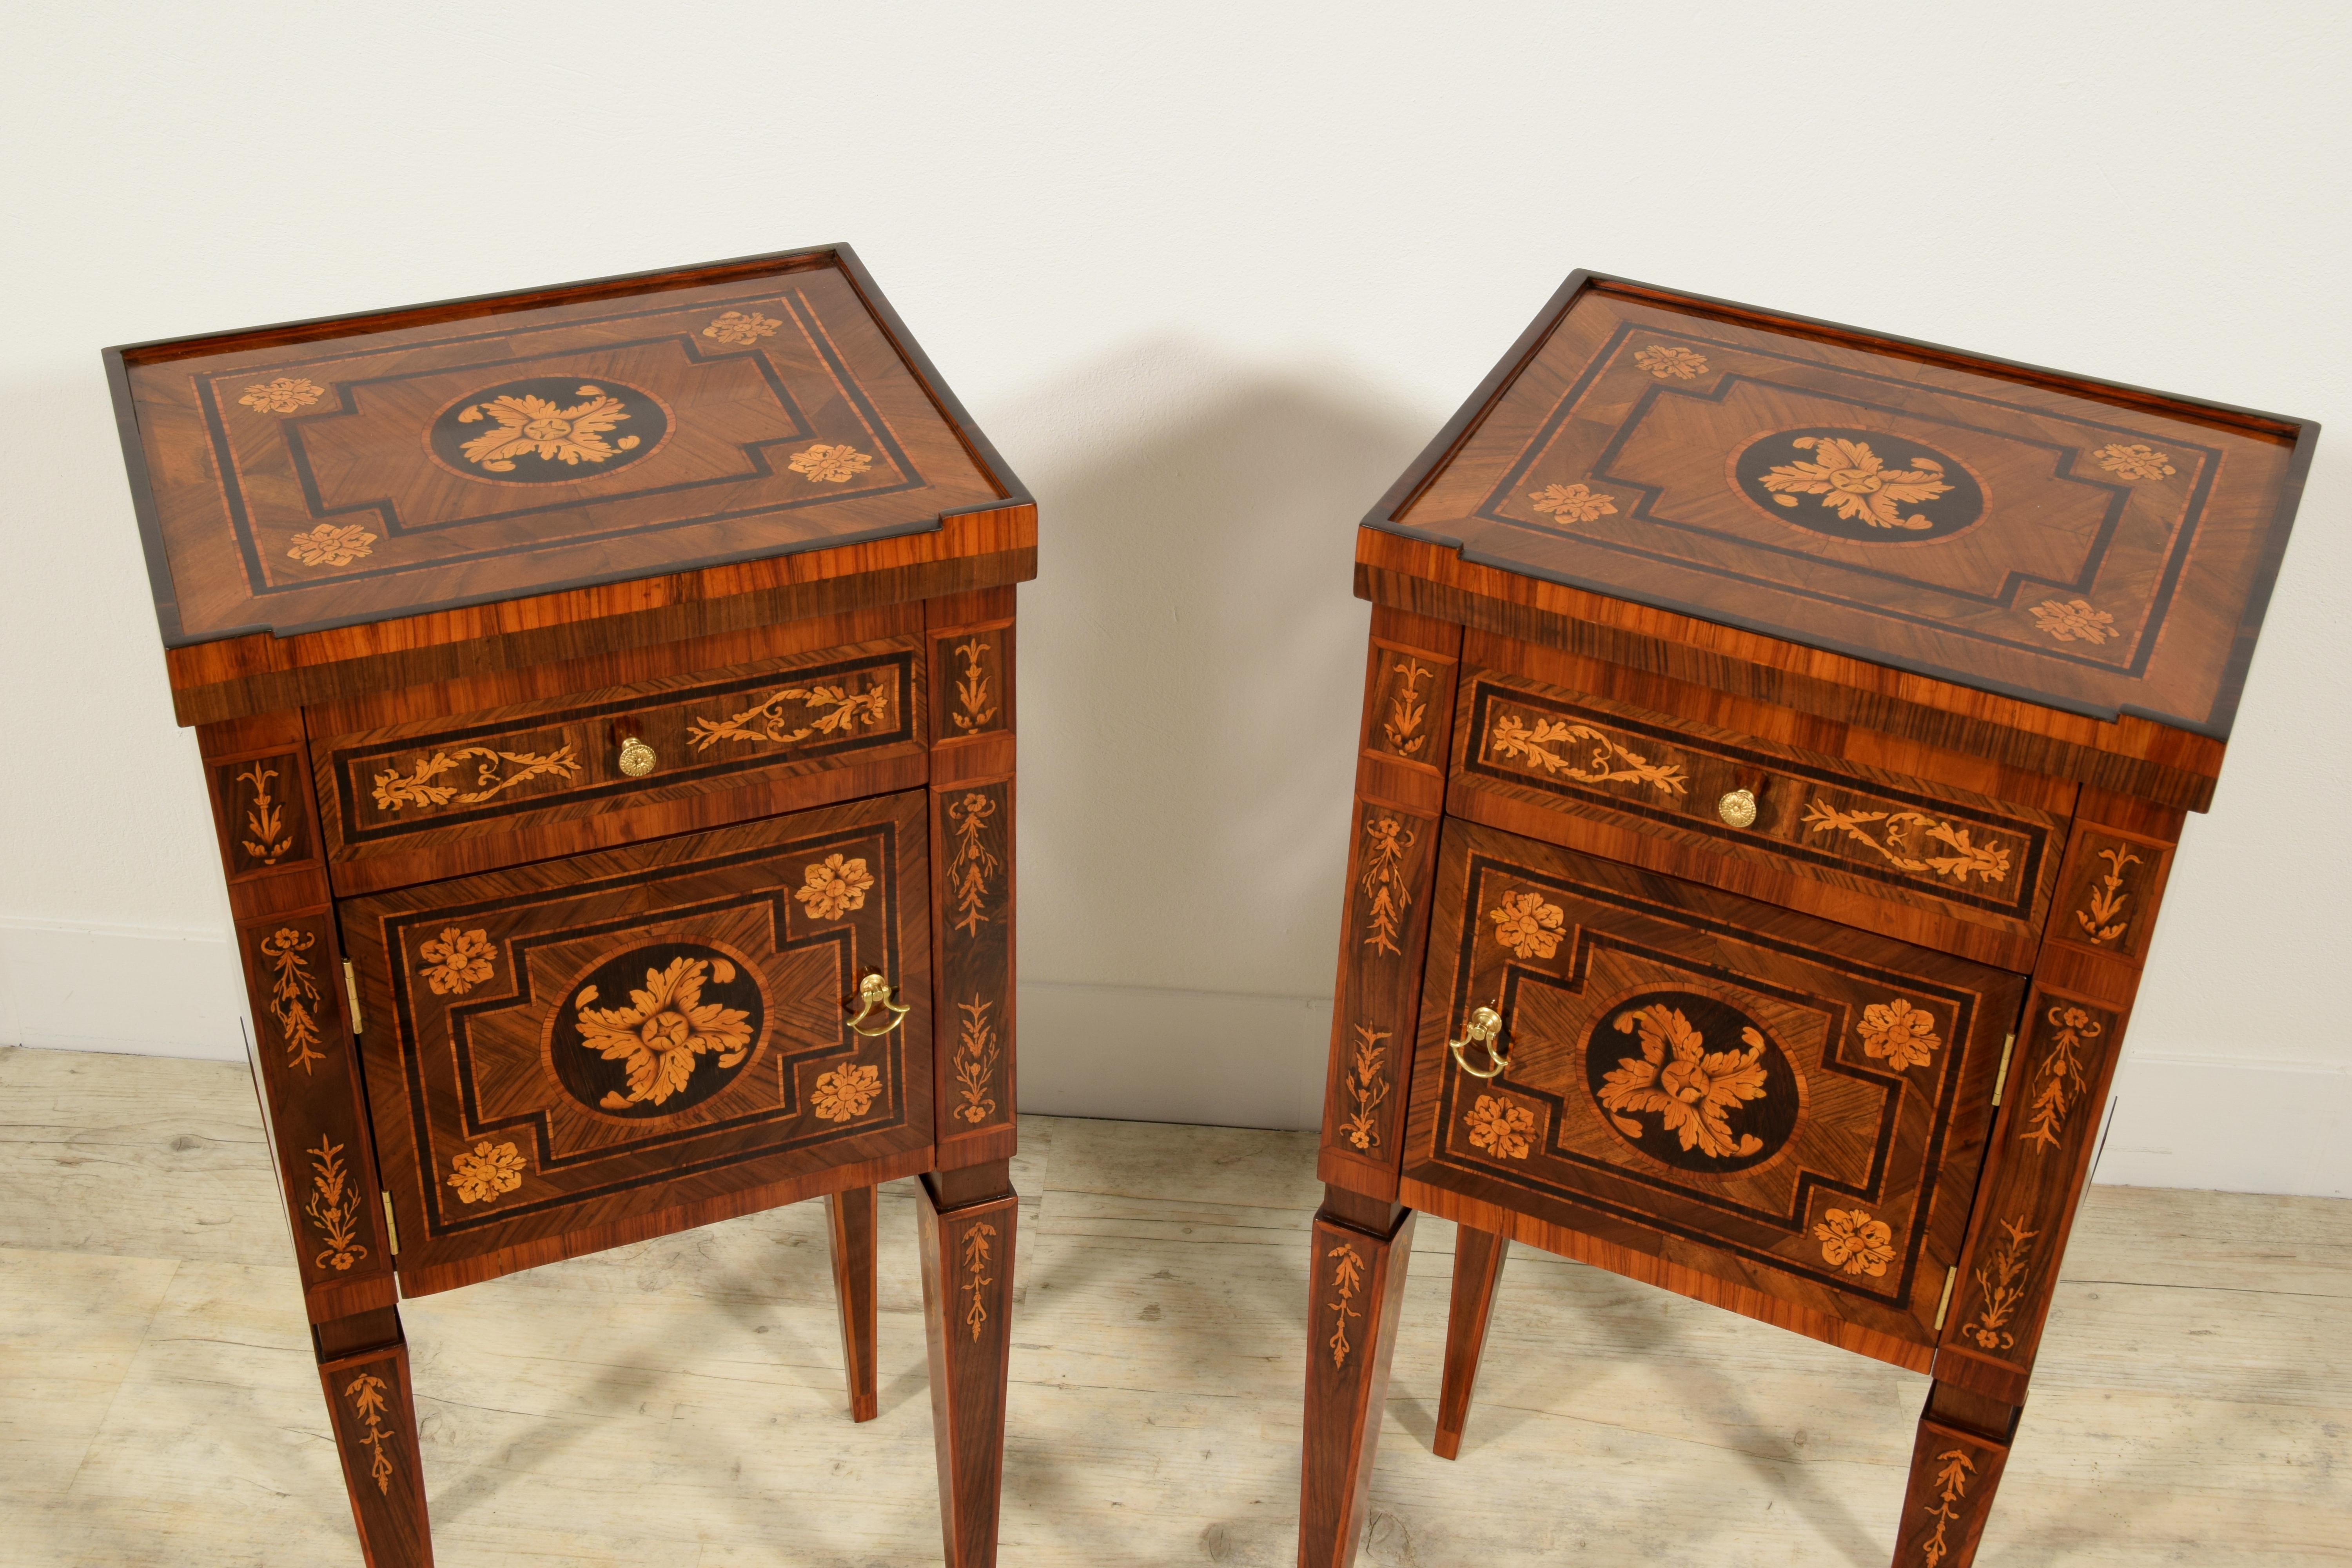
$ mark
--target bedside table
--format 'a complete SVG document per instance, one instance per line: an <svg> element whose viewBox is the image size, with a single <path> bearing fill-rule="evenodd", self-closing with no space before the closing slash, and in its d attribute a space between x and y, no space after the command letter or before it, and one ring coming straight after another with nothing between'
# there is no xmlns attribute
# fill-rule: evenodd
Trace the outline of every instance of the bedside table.
<svg viewBox="0 0 2352 1568"><path fill-rule="evenodd" d="M2313 424L2193 402L1578 272L1359 531L1356 591L1374 603L1314 1241L1300 1563L1354 1560L1415 1210L1461 1226L1435 1447L1457 1453L1507 1241L1514 1238L1930 1375L1894 1562L1958 1568L1971 1561L2011 1445L2184 815L2206 808L2317 431Z"/></svg>
<svg viewBox="0 0 2352 1568"><path fill-rule="evenodd" d="M809 1197L826 1201L853 1418L876 1415L876 1184L921 1173L921 1252L947 1561L994 1561L1015 1211L1013 948L1014 584L1035 574L1035 509L845 246L106 352L179 721L196 728L256 1027L250 1048L331 1417L366 1561L382 1568L432 1561L399 1293L421 1294Z"/></svg>

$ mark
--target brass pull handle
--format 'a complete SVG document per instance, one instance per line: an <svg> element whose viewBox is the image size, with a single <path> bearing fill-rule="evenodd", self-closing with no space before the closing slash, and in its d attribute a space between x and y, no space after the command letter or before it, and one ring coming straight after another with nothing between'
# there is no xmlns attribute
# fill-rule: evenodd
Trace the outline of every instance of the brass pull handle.
<svg viewBox="0 0 2352 1568"><path fill-rule="evenodd" d="M632 777L643 777L652 773L657 765L658 758L654 749L635 734L622 736L617 763L623 774Z"/></svg>
<svg viewBox="0 0 2352 1568"><path fill-rule="evenodd" d="M869 1037L885 1036L900 1026L910 1006L897 1002L895 990L882 973L876 972L867 974L860 983L858 996L861 1006L859 1013L849 1020L849 1027L858 1035ZM878 1027L865 1026L878 1008L887 1013L887 1020Z"/></svg>
<svg viewBox="0 0 2352 1568"><path fill-rule="evenodd" d="M1481 1005L1471 1014L1464 1038L1448 1042L1453 1058L1463 1071L1483 1079L1492 1079L1500 1076L1509 1066L1509 1056L1497 1046L1504 1021L1496 1008ZM1482 1047L1490 1064L1486 1069L1472 1066L1464 1056L1465 1047L1475 1044Z"/></svg>
<svg viewBox="0 0 2352 1568"><path fill-rule="evenodd" d="M1738 829L1752 826L1759 813L1756 796L1748 789L1736 789L1722 795L1717 804L1718 816L1727 824Z"/></svg>

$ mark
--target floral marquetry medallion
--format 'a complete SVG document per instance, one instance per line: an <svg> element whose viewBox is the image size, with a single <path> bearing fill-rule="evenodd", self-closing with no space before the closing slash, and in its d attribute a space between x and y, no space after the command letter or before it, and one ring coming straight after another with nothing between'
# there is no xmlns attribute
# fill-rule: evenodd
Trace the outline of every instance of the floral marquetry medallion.
<svg viewBox="0 0 2352 1568"><path fill-rule="evenodd" d="M1812 428L1774 433L1751 442L1734 458L1733 474L1742 493L1790 524L1836 537L1872 542L1938 539L1958 532L1981 518L1987 502L1981 488L1955 458L1886 433L1850 428Z"/></svg>
<svg viewBox="0 0 2352 1568"><path fill-rule="evenodd" d="M1718 1259L1708 1266L1740 1282L1767 1268L1802 1287L1860 1299L1839 1309L1914 1345L1928 1344L1946 1272L1958 1258L1972 1173L1989 1131L1991 1084L2022 978L1684 884L1454 820L1441 847L1406 1136L1404 1175L1644 1249ZM1475 1006L1501 1014L1500 1040L1486 1053L1451 1050Z"/></svg>
<svg viewBox="0 0 2352 1568"><path fill-rule="evenodd" d="M430 427L428 446L435 458L450 471L473 479L531 484L577 480L615 471L656 452L669 433L670 413L650 394L602 376L593 383L575 375L530 378L486 386L442 410Z"/></svg>
<svg viewBox="0 0 2352 1568"><path fill-rule="evenodd" d="M598 965L555 1008L551 1058L559 1079L575 1099L605 1113L628 1117L666 1116L694 1106L723 1091L745 1068L763 1039L767 1004L750 962L704 943L673 942L632 949Z"/></svg>
<svg viewBox="0 0 2352 1568"><path fill-rule="evenodd" d="M794 1171L926 1146L930 1133L929 925L920 790L665 842L656 857L619 849L531 868L358 900L348 938L370 999L367 1052L379 1147L398 1216L404 1277L500 1245L508 1227L580 1204L605 1215L659 1209L676 1183L699 1194L780 1179ZM976 1105L1001 1100L993 1017L982 1009L970 1039ZM862 982L878 973L907 1009L893 1026L855 1028ZM385 989L384 952L400 954Z"/></svg>

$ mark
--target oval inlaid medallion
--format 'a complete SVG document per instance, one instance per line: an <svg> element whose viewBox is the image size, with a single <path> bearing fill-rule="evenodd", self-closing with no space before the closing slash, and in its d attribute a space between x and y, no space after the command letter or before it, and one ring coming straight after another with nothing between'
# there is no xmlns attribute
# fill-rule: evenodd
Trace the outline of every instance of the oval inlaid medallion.
<svg viewBox="0 0 2352 1568"><path fill-rule="evenodd" d="M1659 989L1626 998L1597 1019L1585 1043L1588 1084L1601 1115L1619 1135L1651 1157L1685 1171L1727 1175L1769 1160L1788 1140L1797 1124L1800 1099L1795 1069L1759 1023L1728 1003L1696 992Z"/></svg>
<svg viewBox="0 0 2352 1568"><path fill-rule="evenodd" d="M559 1081L578 1101L604 1114L644 1120L673 1115L714 1097L740 1076L762 1041L766 1002L757 979L738 958L715 948L693 942L671 942L634 947L607 959L584 976L559 1004L551 1026L551 1061Z"/></svg>
<svg viewBox="0 0 2352 1568"><path fill-rule="evenodd" d="M494 482L542 483L587 479L612 472L650 455L669 433L669 416L660 402L643 391L604 378L542 376L512 381L484 388L443 410L429 428L427 445L441 465L461 475Z"/></svg>
<svg viewBox="0 0 2352 1568"><path fill-rule="evenodd" d="M1943 538L1968 527L1982 516L1986 500L1980 485L1956 459L1931 447L1883 432L1846 427L1807 426L1759 436L1739 452L1733 465L1732 480L1748 499L1783 521L1835 538L1885 543Z"/></svg>

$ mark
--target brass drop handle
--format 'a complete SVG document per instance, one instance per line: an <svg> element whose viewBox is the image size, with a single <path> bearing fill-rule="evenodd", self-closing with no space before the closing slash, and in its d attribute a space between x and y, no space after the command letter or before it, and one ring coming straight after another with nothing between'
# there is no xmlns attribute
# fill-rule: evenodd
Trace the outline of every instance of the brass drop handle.
<svg viewBox="0 0 2352 1568"><path fill-rule="evenodd" d="M885 1036L899 1026L911 1006L897 1002L895 990L882 973L875 972L865 976L859 984L858 996L861 1006L859 1013L849 1020L849 1027L856 1034L869 1037ZM887 1020L878 1027L865 1026L879 1008L887 1014Z"/></svg>
<svg viewBox="0 0 2352 1568"><path fill-rule="evenodd" d="M1755 795L1748 790L1742 788L1730 791L1720 797L1717 809L1721 819L1732 827L1742 828L1749 826L1755 822L1758 813L1758 805Z"/></svg>
<svg viewBox="0 0 2352 1568"><path fill-rule="evenodd" d="M1509 1066L1509 1057L1497 1046L1504 1021L1496 1008L1481 1005L1471 1014L1464 1038L1448 1042L1453 1058L1463 1071L1482 1079L1492 1079L1500 1076ZM1475 1045L1481 1047L1490 1065L1484 1069L1470 1065L1464 1054L1465 1046Z"/></svg>
<svg viewBox="0 0 2352 1568"><path fill-rule="evenodd" d="M654 749L635 734L625 734L621 739L617 763L622 773L630 777L645 777L657 767L658 758Z"/></svg>

